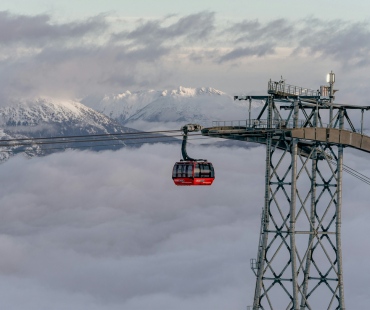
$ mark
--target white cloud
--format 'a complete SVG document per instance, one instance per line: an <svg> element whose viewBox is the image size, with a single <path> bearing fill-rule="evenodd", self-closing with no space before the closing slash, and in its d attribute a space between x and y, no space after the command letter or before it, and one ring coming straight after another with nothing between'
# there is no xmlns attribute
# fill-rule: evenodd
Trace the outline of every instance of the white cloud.
<svg viewBox="0 0 370 310"><path fill-rule="evenodd" d="M2 304L8 309L51 309L123 309L127 310L156 309L209 309L244 308L253 301L254 277L249 268L249 259L256 256L260 220L259 216L263 201L264 165L264 147L250 149L189 147L189 153L207 158L213 162L216 170L216 180L211 187L197 188L191 187L181 188L174 185L171 178L172 165L180 158L179 147L164 145L147 146L138 149L96 153L84 152L67 152L30 160L19 156L1 164L2 178L0 186L0 252L0 283ZM367 300L365 289L370 271L366 266L367 249L364 235L370 212L366 207L367 186L345 175L343 227L343 249L347 304L348 308L358 308ZM370 175L365 160L349 151L345 163L366 174Z"/></svg>
<svg viewBox="0 0 370 310"><path fill-rule="evenodd" d="M196 308L214 305L216 310L227 304L243 305L251 300L246 298L245 291L252 292L253 278L249 268L249 256L255 256L258 220L260 209L257 193L264 192L255 185L246 191L250 193L246 198L245 182L254 175L260 174L263 164L251 167L248 175L240 172L240 166L248 151L233 148L230 155L226 157L226 150L197 148L189 151L201 153L214 161L217 171L217 179L212 187L202 188L179 188L174 185L171 178L172 166L179 156L179 148L171 146L144 146L140 149L98 153L80 152L70 152L29 160L19 156L3 164L2 169L8 180L2 184L0 205L2 210L0 248L5 254L0 261L0 285L10 282L3 293L5 299L14 297L13 292L19 290L29 291L14 303L12 309L21 309L25 298L31 298L27 309L50 308L53 304L58 303L57 309L86 309L91 305L96 309L140 309L144 305L153 309L159 309L163 303L179 305L175 309L184 309L192 305ZM248 155L257 158L262 149L257 149ZM227 164L222 161L228 157L232 161ZM39 296L44 296L42 302L38 301Z"/></svg>

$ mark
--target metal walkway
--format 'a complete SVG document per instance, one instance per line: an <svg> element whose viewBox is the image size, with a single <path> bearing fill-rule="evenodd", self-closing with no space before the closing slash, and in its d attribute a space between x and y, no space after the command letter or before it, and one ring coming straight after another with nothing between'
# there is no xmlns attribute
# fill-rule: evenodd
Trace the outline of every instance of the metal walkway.
<svg viewBox="0 0 370 310"><path fill-rule="evenodd" d="M201 135L227 139L231 139L257 143L266 144L266 137L270 134L272 134L272 140L278 140L283 136L287 139L297 138L300 139L299 144L303 147L310 147L314 141L318 142L322 142L333 145L341 144L347 147L351 147L365 152L370 153L370 136L343 129L310 127L302 128L260 129L251 127L231 126L215 126L217 127L204 128Z"/></svg>

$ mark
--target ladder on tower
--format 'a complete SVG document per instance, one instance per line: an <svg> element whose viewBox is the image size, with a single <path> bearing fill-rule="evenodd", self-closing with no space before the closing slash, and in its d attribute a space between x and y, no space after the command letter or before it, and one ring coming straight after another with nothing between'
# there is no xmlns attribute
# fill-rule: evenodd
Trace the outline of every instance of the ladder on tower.
<svg viewBox="0 0 370 310"><path fill-rule="evenodd" d="M264 223L263 210L262 208L261 220L260 233L260 237L257 254L257 259L254 258L250 259L250 267L254 274L257 276L257 272L260 266L260 260L261 252L263 248L263 231Z"/></svg>

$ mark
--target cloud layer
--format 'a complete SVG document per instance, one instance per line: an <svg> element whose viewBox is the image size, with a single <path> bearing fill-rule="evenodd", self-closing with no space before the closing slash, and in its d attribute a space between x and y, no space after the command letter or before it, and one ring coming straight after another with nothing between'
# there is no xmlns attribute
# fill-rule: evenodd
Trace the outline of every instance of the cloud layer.
<svg viewBox="0 0 370 310"><path fill-rule="evenodd" d="M282 18L261 23L258 19L247 19L239 21L220 21L215 13L206 11L184 16L168 16L157 19L135 21L103 15L65 23L55 22L52 17L46 14L33 16L15 15L5 11L0 13L0 81L3 86L1 92L2 98L47 95L57 97L79 98L95 93L102 94L142 88L162 88L183 86L214 86L229 91L233 82L235 89L239 89L246 78L249 90L256 89L277 71L279 75L298 77L303 72L310 72L307 83L316 82L313 74L321 73L323 65L334 67L337 73L347 73L342 78L350 82L354 75L361 76L363 68L367 68L370 49L370 28L367 22L357 23L340 20L323 21L312 17L298 21ZM325 67L324 72L331 69Z"/></svg>
<svg viewBox="0 0 370 310"><path fill-rule="evenodd" d="M118 309L169 308L184 309L190 307L223 309L230 302L239 307L248 302L245 292L252 276L248 268L248 255L253 255L256 247L251 245L249 254L244 244L254 244L260 208L254 193L263 192L255 186L247 191L251 194L246 202L245 189L242 196L237 194L245 180L258 173L262 164L251 169L249 176L240 173L235 161L226 170L218 169L215 187L205 188L176 188L172 181L171 172L174 161L178 160L178 148L166 146L146 146L138 151L128 150L114 153L108 152L96 154L85 152L72 152L31 160L18 157L4 164L2 168L8 177L8 181L1 190L1 207L3 214L1 222L0 249L3 254L0 260L0 286L4 286L2 300L12 305L9 309L19 309L28 301L28 309L52 308L59 309ZM221 180L232 174L226 196L219 190L225 186ZM233 150L231 158L239 160L245 156L246 150ZM222 162L221 155L213 157L215 165ZM15 292L22 298L13 300ZM213 150L203 152L210 157ZM257 157L258 151L250 155Z"/></svg>
<svg viewBox="0 0 370 310"><path fill-rule="evenodd" d="M178 188L171 181L172 164L179 158L179 149L173 146L155 145L133 150L97 153L83 152L69 152L28 160L20 156L2 164L1 198L0 205L2 216L0 220L0 282L2 303L8 309L95 309L125 309L129 310L154 309L209 309L244 308L252 302L255 278L249 268L249 259L256 256L261 209L263 200L264 148L242 149L221 149L193 147L188 151L200 154L212 161L216 169L216 180L210 188ZM348 308L359 308L369 302L365 288L370 273L365 262L368 253L365 240L359 236L363 235L370 213L367 209L366 186L345 175L343 227L343 248L347 304ZM348 153L346 164L369 175L366 161L357 154Z"/></svg>
<svg viewBox="0 0 370 310"><path fill-rule="evenodd" d="M31 46L43 46L63 40L65 44L65 40L83 37L90 33L98 32L106 27L106 24L103 18L99 16L80 22L74 22L62 24L54 24L52 21L50 16L45 14L43 15L30 16L22 15L13 15L5 10L0 13L0 42L3 44L19 44Z"/></svg>

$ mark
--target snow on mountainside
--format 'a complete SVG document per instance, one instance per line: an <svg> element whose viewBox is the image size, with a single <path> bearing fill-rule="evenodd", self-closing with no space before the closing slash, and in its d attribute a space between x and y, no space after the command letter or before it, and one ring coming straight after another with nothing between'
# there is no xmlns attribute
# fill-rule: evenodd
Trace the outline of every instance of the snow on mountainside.
<svg viewBox="0 0 370 310"><path fill-rule="evenodd" d="M6 106L0 106L0 139L28 138L43 137L83 135L132 132L136 129L145 131L169 129L178 129L185 123L198 123L204 126L211 126L213 120L235 120L246 119L248 115L248 101L234 101L233 97L221 91L211 88L190 88L180 87L174 90L152 90L132 92L128 91L120 94L106 96L101 98L87 97L81 102L69 100L58 100L54 98L40 98L33 100L20 100L11 102ZM0 156L4 159L16 153L25 152L30 156L43 155L54 152L36 145L28 147L13 146L9 153L2 152ZM148 140L140 140L138 144L149 142L163 142L163 138L157 139L152 137ZM113 149L123 147L125 143L117 141L115 146L110 146L106 148ZM89 149L100 150L101 148L93 146ZM253 106L259 106L259 102L252 102ZM79 145L72 144L67 146L73 148Z"/></svg>
<svg viewBox="0 0 370 310"><path fill-rule="evenodd" d="M24 132L36 134L47 130L49 134L54 127L54 133L62 135L70 133L76 134L81 133L87 133L92 134L96 133L123 132L129 131L128 129L121 126L106 116L80 103L73 101L59 101L48 99L38 99L34 101L24 101L16 102L4 107L0 107L0 126L5 129L11 132Z"/></svg>
<svg viewBox="0 0 370 310"><path fill-rule="evenodd" d="M244 101L234 101L233 97L223 92L210 87L192 88L179 87L179 89L155 91L154 90L133 92L127 91L121 94L105 96L102 100L93 101L86 98L81 102L128 126L139 128L134 124L143 124L143 122L160 123L199 123L205 126L211 125L213 120L222 120L245 119L248 113L248 103ZM254 107L259 106L258 103L253 102Z"/></svg>
<svg viewBox="0 0 370 310"><path fill-rule="evenodd" d="M141 91L133 92L127 91L123 93L119 94L106 95L102 98L95 98L91 96L84 98L81 102L95 110L123 123L132 115L153 101L157 98L161 96L161 91L149 90L147 91Z"/></svg>
<svg viewBox="0 0 370 310"><path fill-rule="evenodd" d="M124 127L108 117L80 103L73 101L61 101L49 99L38 99L30 101L23 101L13 102L8 106L0 107L0 139L28 138L41 137L65 136L80 135L135 132L135 130ZM13 147L11 153L3 153L3 160L13 154L26 151L29 156L50 154L50 152L38 146L30 147ZM117 142L113 149L124 146L123 142ZM69 147L77 146L72 144Z"/></svg>

